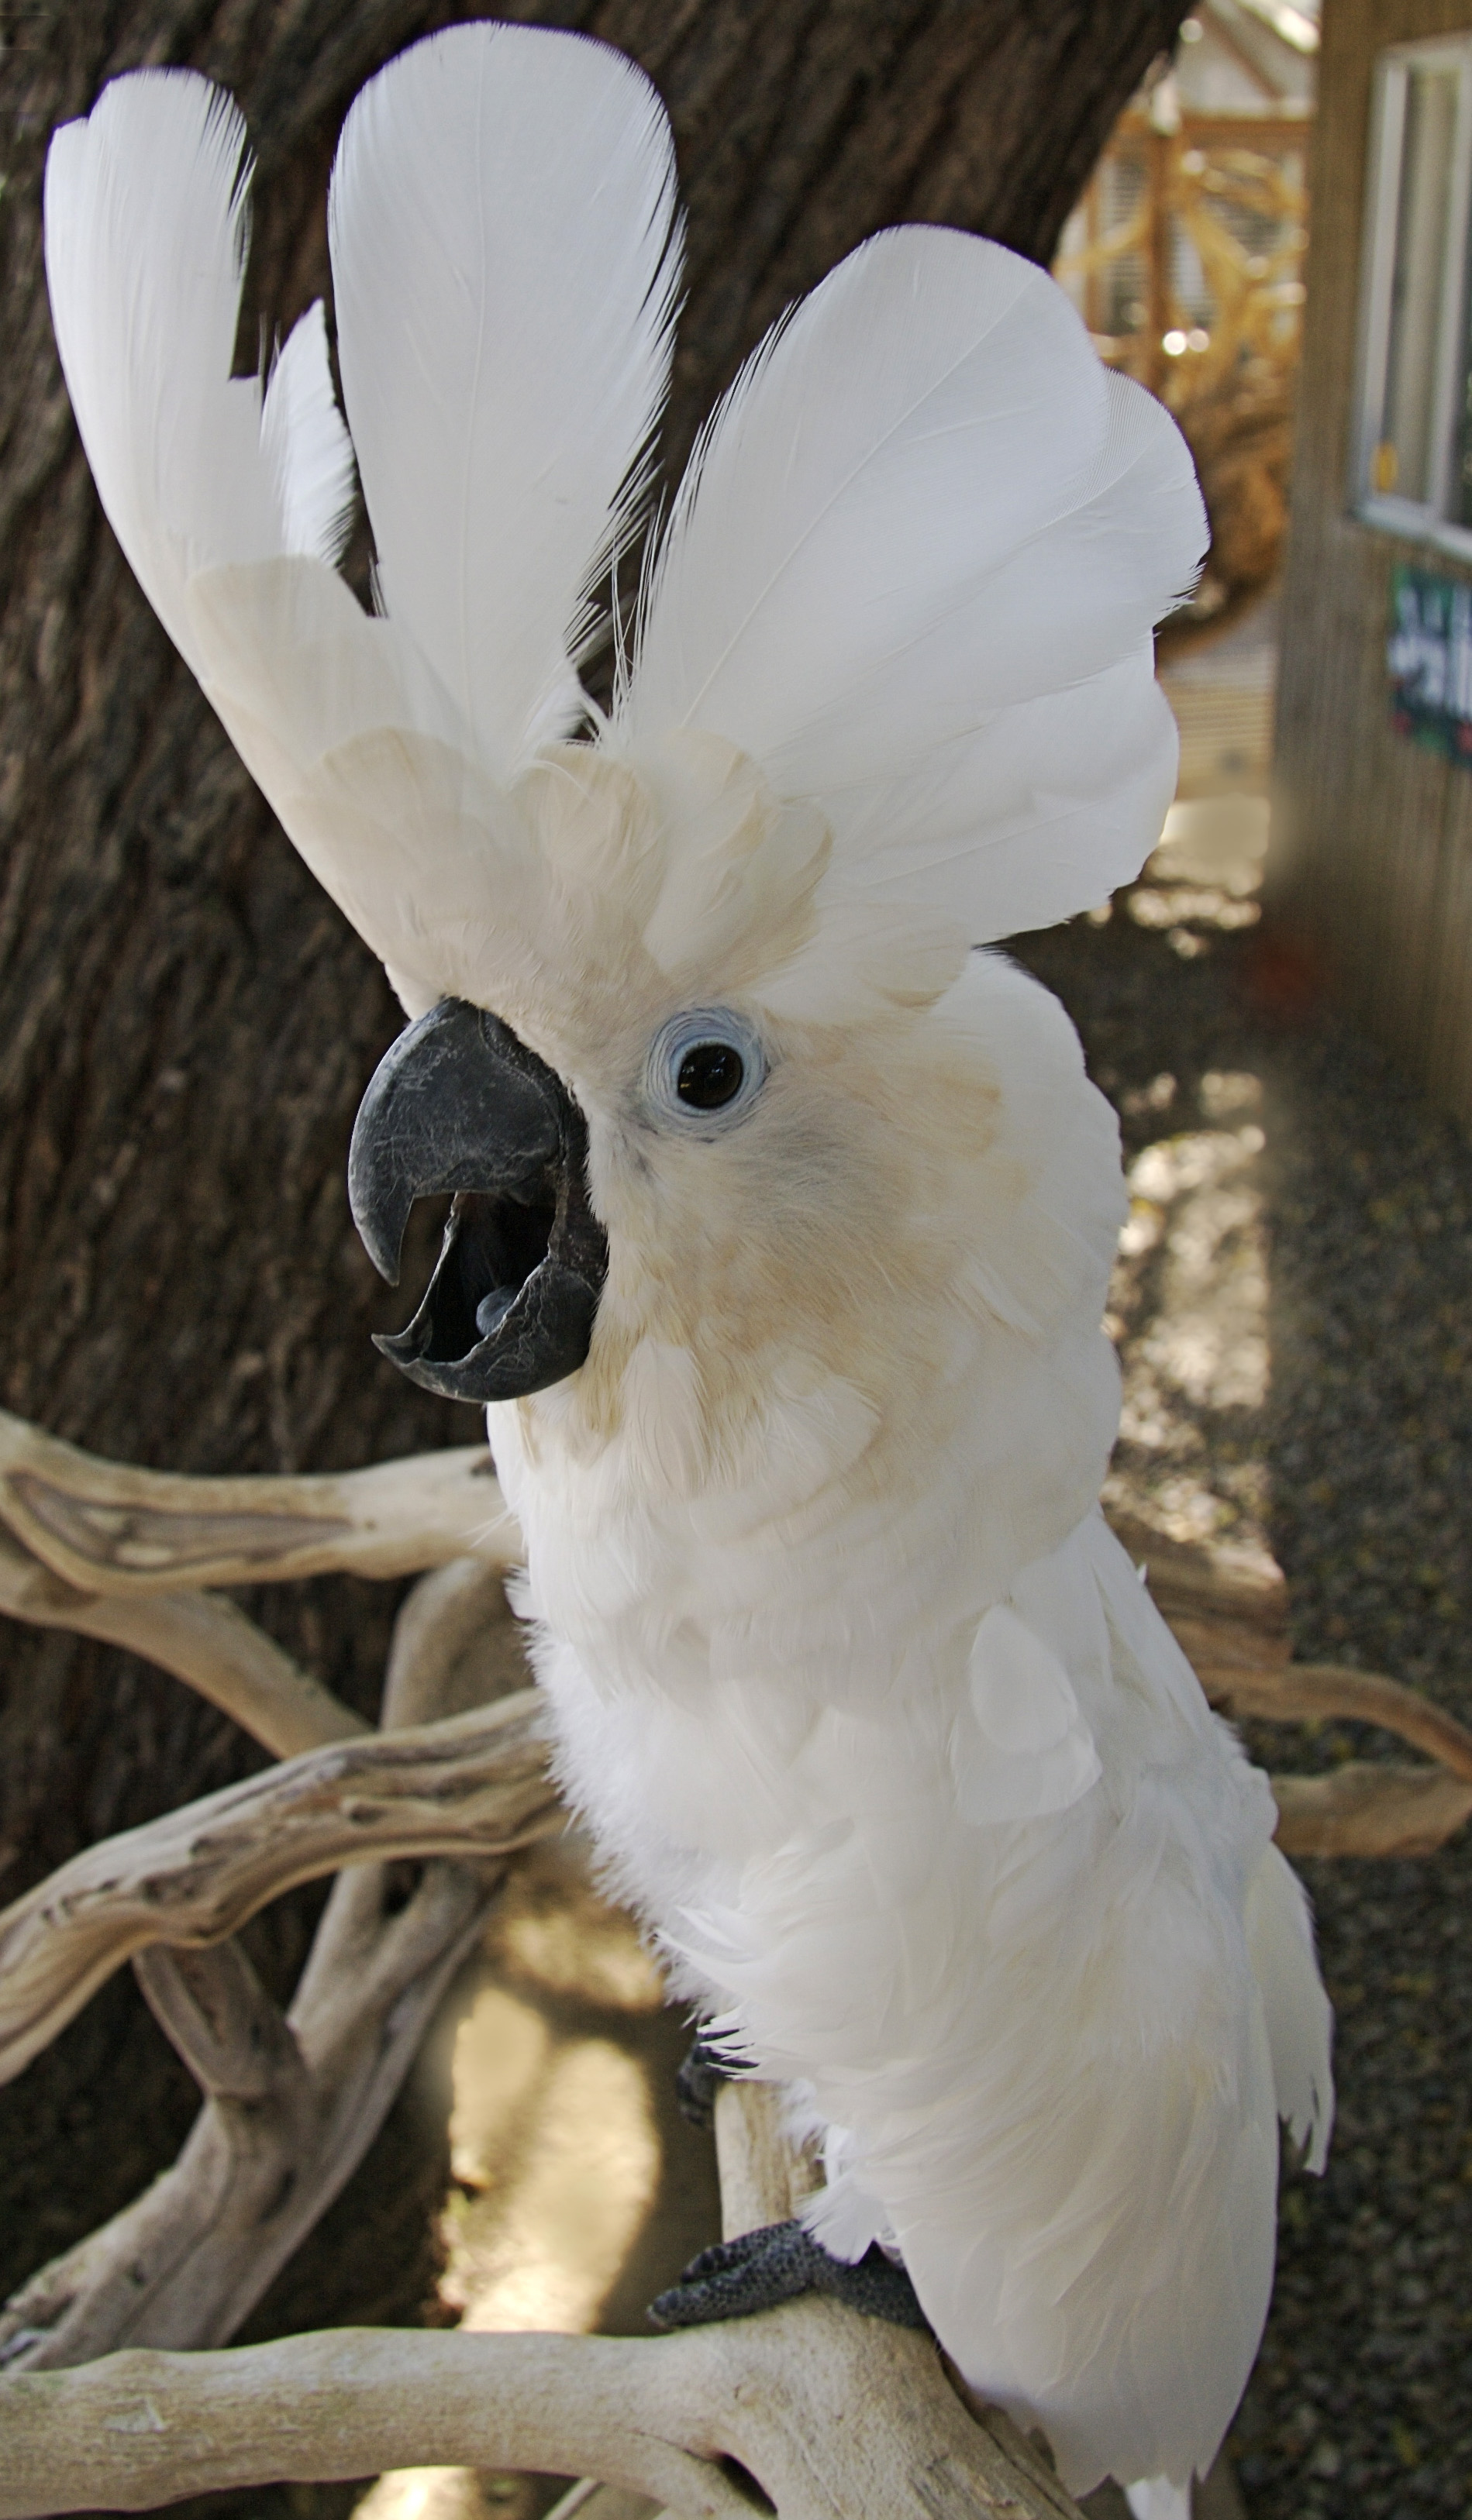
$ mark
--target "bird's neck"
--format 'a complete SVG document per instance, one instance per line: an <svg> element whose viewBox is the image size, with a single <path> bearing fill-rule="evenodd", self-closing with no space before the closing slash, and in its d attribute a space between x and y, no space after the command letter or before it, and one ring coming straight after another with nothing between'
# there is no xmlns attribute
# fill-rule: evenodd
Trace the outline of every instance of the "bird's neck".
<svg viewBox="0 0 1472 2520"><path fill-rule="evenodd" d="M527 1533L532 1599L549 1626L594 1657L627 1650L633 1666L655 1673L676 1629L681 1657L719 1660L718 1632L759 1626L788 1662L840 1601L901 1644L906 1624L962 1619L1004 1597L1022 1567L1055 1548L1096 1501L1115 1429L1118 1387L1112 1350L1097 1328L1038 1345L996 1323L954 1312L929 1357L910 1358L903 1374L855 1355L847 1373L796 1347L769 1357L713 1394L696 1352L649 1337L630 1351L613 1423L579 1406L575 1382L489 1413L490 1435L507 1492Z"/></svg>

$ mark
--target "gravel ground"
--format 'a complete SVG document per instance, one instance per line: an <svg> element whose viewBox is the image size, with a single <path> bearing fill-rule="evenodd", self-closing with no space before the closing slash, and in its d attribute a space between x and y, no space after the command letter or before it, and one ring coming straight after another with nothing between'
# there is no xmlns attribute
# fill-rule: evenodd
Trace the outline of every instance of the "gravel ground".
<svg viewBox="0 0 1472 2520"><path fill-rule="evenodd" d="M1472 1482L1472 1146L1332 1011L1311 1001L1230 895L1172 896L1158 867L1103 926L1081 920L1019 954L1064 999L1081 1029L1092 1073L1120 1108L1135 1203L1113 1301L1127 1390L1114 1494L1175 1535L1270 1547L1289 1578L1297 1653L1390 1671L1472 1721L1472 1558L1463 1534ZM1339 2122L1327 2178L1285 2180L1276 2302L1232 2445L1251 2520L1393 2520L1472 2507L1472 1830L1424 1862L1306 1864L1338 2021ZM1259 1730L1254 1749L1285 1769L1398 1753L1385 1736L1338 1727Z"/></svg>

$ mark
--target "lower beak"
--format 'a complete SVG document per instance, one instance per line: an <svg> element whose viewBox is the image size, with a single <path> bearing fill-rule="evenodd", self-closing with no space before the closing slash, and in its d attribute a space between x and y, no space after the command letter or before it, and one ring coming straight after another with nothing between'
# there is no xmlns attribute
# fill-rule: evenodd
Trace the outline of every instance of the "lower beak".
<svg viewBox="0 0 1472 2520"><path fill-rule="evenodd" d="M587 1124L559 1077L491 1013L448 998L404 1031L382 1059L359 1107L349 1153L349 1194L355 1225L380 1274L396 1284L404 1231L415 1199L447 1192L454 1194L438 1262L419 1309L405 1329L375 1342L413 1381L445 1397L481 1403L524 1396L565 1378L585 1361L607 1267L607 1241L587 1199Z"/></svg>

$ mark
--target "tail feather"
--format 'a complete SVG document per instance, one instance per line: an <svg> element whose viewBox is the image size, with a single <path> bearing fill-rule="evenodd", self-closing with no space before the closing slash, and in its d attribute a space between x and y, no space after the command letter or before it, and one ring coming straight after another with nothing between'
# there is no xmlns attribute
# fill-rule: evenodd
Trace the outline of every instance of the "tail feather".
<svg viewBox="0 0 1472 2520"><path fill-rule="evenodd" d="M1333 2119L1332 2010L1318 1972L1307 1893L1276 1847L1268 1848L1249 1884L1245 1919L1250 1956L1262 1996L1280 2114L1305 2157L1305 2166L1316 2175L1324 2170Z"/></svg>

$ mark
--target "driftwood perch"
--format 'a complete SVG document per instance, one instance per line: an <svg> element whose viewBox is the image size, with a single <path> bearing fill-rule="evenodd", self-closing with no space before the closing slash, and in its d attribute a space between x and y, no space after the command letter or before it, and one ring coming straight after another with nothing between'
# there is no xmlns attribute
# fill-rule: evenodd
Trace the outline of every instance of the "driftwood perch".
<svg viewBox="0 0 1472 2520"><path fill-rule="evenodd" d="M538 1696L529 1689L493 1706L404 1732L363 1734L288 1762L85 1851L0 1915L0 2080L9 2080L54 2039L112 1971L150 1944L194 1948L218 1942L273 1899L299 1883L364 1861L453 1856L478 1862L496 1859L565 1825L546 1770L546 1741Z"/></svg>
<svg viewBox="0 0 1472 2520"><path fill-rule="evenodd" d="M331 1570L385 1578L416 1572L469 1553L513 1564L520 1551L520 1533L504 1505L485 1448L478 1446L434 1452L349 1473L296 1477L196 1477L152 1472L100 1460L0 1411L0 1513L25 1549L81 1592L130 1594L293 1580Z"/></svg>
<svg viewBox="0 0 1472 2520"><path fill-rule="evenodd" d="M0 2520L91 2507L144 2509L179 2491L361 2476L387 2467L448 2463L593 2475L692 2520L752 2520L751 2478L785 2520L1079 2520L1076 2506L999 2410L974 2418L951 2388L933 2341L812 2299L753 2318L657 2340L449 2335L345 2329L224 2354L119 2353L79 2369L0 2379ZM721 2094L717 2111L726 2230L786 2212L805 2176L775 2129L771 2092L739 2085ZM718 2462L735 2461L746 2477L733 2479ZM597 2520L597 2494L581 2509Z"/></svg>
<svg viewBox="0 0 1472 2520"><path fill-rule="evenodd" d="M386 1916L382 1869L372 1866L345 1875L336 1884L290 2012L282 2019L232 1943L188 1956L155 1947L139 1971L151 2006L201 2085L206 2102L175 2165L121 2213L31 2277L0 2312L0 2365L34 2370L80 2362L135 2340L183 2347L223 2342L235 2332L357 2167L400 2087L453 1974L481 1930L497 1875L483 1880L459 1865L437 1864L404 1909ZM10 2441L0 2380L0 2476L10 2472Z"/></svg>
<svg viewBox="0 0 1472 2520"><path fill-rule="evenodd" d="M201 2087L205 2104L176 2164L130 2206L36 2273L0 2312L0 2365L34 2370L78 2362L129 2344L193 2346L222 2343L235 2331L356 2168L390 2109L454 1973L479 1935L505 1865L431 1863L405 1905L381 1863L365 1862L343 1873L333 1888L288 2015L283 2020L231 1942L193 1952L157 1942L134 1961L148 2002ZM495 1570L464 1561L423 1577L398 1611L382 1709L390 1728L434 1718L503 1684L483 1651L466 1667L467 1617L478 1608L483 1644L500 1589Z"/></svg>
<svg viewBox="0 0 1472 2520"><path fill-rule="evenodd" d="M1472 1817L1472 1732L1423 1695L1386 1677L1340 1664L1298 1665L1290 1659L1287 1586L1279 1570L1233 1552L1176 1545L1121 1516L1114 1525L1132 1555L1147 1568L1150 1588L1212 1701L1233 1716L1284 1723L1359 1722L1388 1731L1430 1756L1431 1767L1351 1761L1318 1776L1271 1775L1280 1816L1277 1841L1289 1856L1429 1855Z"/></svg>
<svg viewBox="0 0 1472 2520"><path fill-rule="evenodd" d="M484 1452L442 1453L341 1478L189 1480L102 1463L0 1415L0 1609L116 1641L148 1655L232 1714L282 1764L84 1853L0 1914L0 2076L17 2073L128 1957L149 2002L202 2089L203 2111L176 2165L133 2205L32 2278L0 2317L0 2520L87 2507L144 2508L188 2489L349 2477L402 2465L519 2466L600 2479L653 2512L750 2514L753 2477L785 2520L1070 2520L1075 2508L1036 2451L999 2412L969 2404L929 2340L807 2300L749 2321L650 2341L339 2331L236 2353L172 2353L225 2342L363 2156L515 1849L561 1826L534 1694L484 1655L487 1633L506 1633L501 1579L520 1546ZM1412 1689L1348 1666L1292 1664L1283 1580L1273 1568L1124 1529L1212 1699L1233 1714L1290 1722L1341 1719L1388 1728L1430 1762L1274 1777L1282 1845L1292 1853L1423 1853L1472 1814L1472 1734ZM210 1587L333 1570L387 1575L427 1568L398 1615L376 1732ZM773 2092L739 2084L716 2104L725 2228L786 2218L816 2175L784 2138ZM294 1882L340 1870L291 2010L272 2004L230 1934ZM409 1858L425 1867L405 1905L387 1897L386 1861ZM576 2505L586 2520L614 2520L615 2494L590 2484Z"/></svg>
<svg viewBox="0 0 1472 2520"><path fill-rule="evenodd" d="M24 2374L0 2382L6 2459L0 2520L87 2508L147 2509L174 2495L273 2481L341 2479L422 2463L596 2473L692 2520L752 2520L753 2497L716 2462L734 2459L787 2520L1076 2520L1076 2508L1054 2484L1045 2492L963 2408L945 2384L932 2344L814 2301L674 2338L646 2341L341 2330L215 2355L120 2354L70 2372Z"/></svg>

